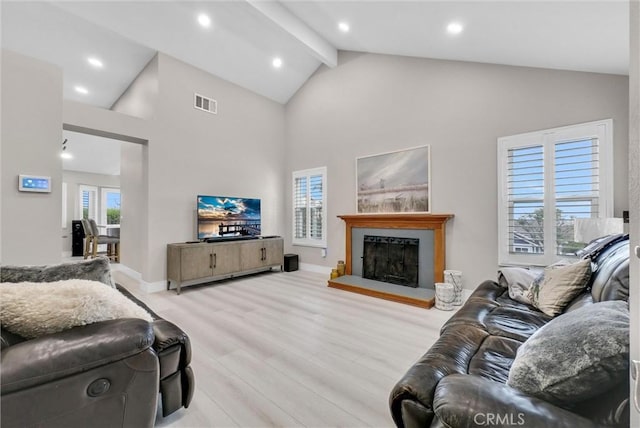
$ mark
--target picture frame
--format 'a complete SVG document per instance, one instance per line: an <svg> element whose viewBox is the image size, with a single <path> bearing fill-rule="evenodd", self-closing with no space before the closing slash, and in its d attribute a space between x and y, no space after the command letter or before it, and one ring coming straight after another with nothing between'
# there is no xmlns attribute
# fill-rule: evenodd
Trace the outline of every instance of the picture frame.
<svg viewBox="0 0 640 428"><path fill-rule="evenodd" d="M416 147L356 158L356 209L358 214L373 213L429 213L431 209L431 167L430 144Z"/></svg>

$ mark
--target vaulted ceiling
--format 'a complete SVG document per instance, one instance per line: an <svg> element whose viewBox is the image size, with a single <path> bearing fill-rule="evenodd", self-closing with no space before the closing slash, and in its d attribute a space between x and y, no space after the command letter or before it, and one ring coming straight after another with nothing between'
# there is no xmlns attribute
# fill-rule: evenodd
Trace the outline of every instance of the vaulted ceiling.
<svg viewBox="0 0 640 428"><path fill-rule="evenodd" d="M15 1L0 0L1 38L2 47L55 64L63 69L64 98L109 109L155 54L160 51L280 103L286 103L321 65L337 66L337 51L341 50L615 74L628 74L628 1L617 0L555 1L508 0L494 1L369 0L347 1L300 0L164 1ZM119 145L85 135L65 131L69 149L76 158L63 161L65 169L96 172L104 174L119 174ZM446 30L450 24L458 25L458 34ZM278 69L272 64L277 57L282 63ZM112 157L114 162L93 161ZM83 152L102 155L84 157Z"/></svg>
<svg viewBox="0 0 640 428"><path fill-rule="evenodd" d="M281 103L286 103L320 65L335 66L337 50L343 50L617 74L628 74L628 2L619 0L589 1L529 1L525 0L475 1L280 1L236 0L226 1L2 1L2 47L56 64L64 70L64 97L109 109L158 50ZM449 34L447 25L458 23L463 29L459 34ZM88 63L89 57L99 60L103 66L97 68ZM209 27L199 24L201 14L210 19ZM278 69L273 66L274 58L280 58L282 65ZM350 28L346 32L338 28L342 22Z"/></svg>

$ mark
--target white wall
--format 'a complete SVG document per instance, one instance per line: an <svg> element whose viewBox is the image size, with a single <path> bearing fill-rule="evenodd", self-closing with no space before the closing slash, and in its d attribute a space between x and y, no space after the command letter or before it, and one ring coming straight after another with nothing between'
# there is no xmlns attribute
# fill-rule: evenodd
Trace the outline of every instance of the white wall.
<svg viewBox="0 0 640 428"><path fill-rule="evenodd" d="M0 149L2 206L0 247L3 264L38 264L59 262L61 258L60 246L62 206L61 198L62 161L60 157L62 138L62 70L55 66L2 49ZM18 192L18 174L29 174L51 177L52 193L32 193Z"/></svg>
<svg viewBox="0 0 640 428"><path fill-rule="evenodd" d="M606 118L614 119L615 159L615 212L618 216L627 206L628 77L618 76L347 52L340 52L338 68L330 69L323 67L302 87L286 106L287 207L291 206L290 173L295 170L324 166L328 167L328 252L325 260L318 249L291 246L291 233L287 231L286 250L300 254L301 262L329 266L344 258L344 223L336 215L355 213L355 157L431 144L432 213L452 213L456 217L447 224L447 268L463 270L466 288L474 288L482 279L495 278L497 266L497 166L496 138L503 136ZM287 224L291 224L291 211L287 209Z"/></svg>
<svg viewBox="0 0 640 428"><path fill-rule="evenodd" d="M630 4L630 100L629 161L629 190L630 212L630 242L632 251L636 246L640 245L640 2L633 0ZM629 300L630 304L631 352L631 359L640 361L640 262L632 255L630 263L630 293ZM631 421L630 426L640 426L640 410L631 405ZM630 390L632 390L631 401L633 404L633 382Z"/></svg>
<svg viewBox="0 0 640 428"><path fill-rule="evenodd" d="M67 212L67 217L66 226L62 231L62 250L63 254L72 252L72 220L77 220L81 219L81 214L79 211L80 200L79 195L79 185L86 185L99 187L120 188L120 176L97 174L74 171L63 171L62 178L63 182L67 183L67 198L66 202ZM100 212L101 197L100 193L97 194L98 202L98 212ZM95 219L100 223L100 218ZM122 144L124 146L129 144Z"/></svg>
<svg viewBox="0 0 640 428"><path fill-rule="evenodd" d="M149 282L163 281L166 276L166 247L168 243L195 239L196 198L197 194L223 195L258 198L262 200L263 234L284 234L284 210L284 107L279 104L163 54L158 54L154 61L113 107L117 111L148 117L151 133L148 144L142 155L146 163L142 172L147 181L147 232L146 248L142 252L144 259L141 263L143 279ZM214 115L194 109L193 104L194 92L216 99L218 103L218 114ZM153 78L157 79L157 93L150 89ZM127 185L123 175L123 188Z"/></svg>
<svg viewBox="0 0 640 428"><path fill-rule="evenodd" d="M146 162L145 158L146 146L138 144L121 144L121 218L120 251L121 263L139 273L143 273L145 260L143 248L146 252L147 232L147 201Z"/></svg>

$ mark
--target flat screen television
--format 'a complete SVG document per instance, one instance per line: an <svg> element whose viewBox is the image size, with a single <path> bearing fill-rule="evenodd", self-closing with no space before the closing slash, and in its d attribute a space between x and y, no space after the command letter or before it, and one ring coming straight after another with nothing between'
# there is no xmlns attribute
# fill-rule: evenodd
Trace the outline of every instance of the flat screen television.
<svg viewBox="0 0 640 428"><path fill-rule="evenodd" d="M261 234L261 208L260 199L231 197L223 196L214 196L198 195L197 200L197 236L199 240L204 240L221 237L242 236L256 236Z"/></svg>

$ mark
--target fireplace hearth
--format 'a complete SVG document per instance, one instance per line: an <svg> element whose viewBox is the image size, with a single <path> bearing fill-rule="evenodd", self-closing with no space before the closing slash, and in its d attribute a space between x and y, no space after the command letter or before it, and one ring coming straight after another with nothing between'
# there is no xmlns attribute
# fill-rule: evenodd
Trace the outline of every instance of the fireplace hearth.
<svg viewBox="0 0 640 428"><path fill-rule="evenodd" d="M419 239L411 238L365 235L363 243L363 278L380 281L393 284L417 288L418 287L419 259Z"/></svg>

